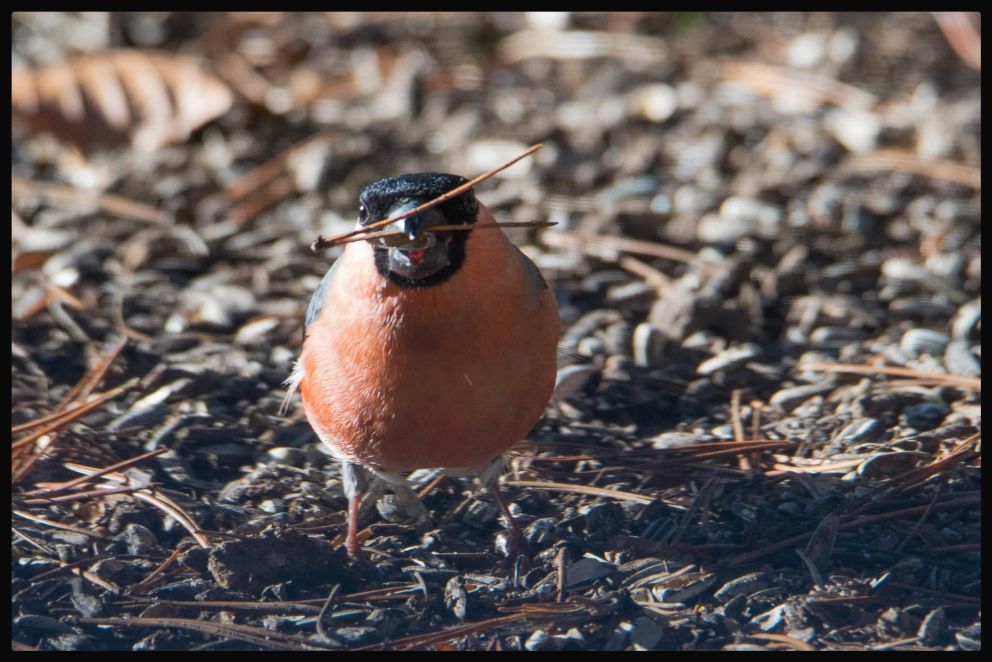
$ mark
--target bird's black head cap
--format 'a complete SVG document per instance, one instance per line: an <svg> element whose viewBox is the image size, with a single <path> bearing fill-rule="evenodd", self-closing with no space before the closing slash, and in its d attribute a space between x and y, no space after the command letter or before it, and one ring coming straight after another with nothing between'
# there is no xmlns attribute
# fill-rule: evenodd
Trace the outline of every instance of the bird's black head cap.
<svg viewBox="0 0 992 662"><path fill-rule="evenodd" d="M414 173L387 178L364 187L360 195L359 221L362 226L387 218L398 205L417 205L425 203L462 185L468 181L465 177L443 173ZM444 247L447 252L447 265L424 278L409 278L390 269L388 249L377 245L374 250L377 270L394 283L405 288L429 287L443 283L459 270L465 259L468 232L450 232L444 238ZM443 217L443 224L471 225L475 223L479 204L474 195L474 189L469 190L434 207Z"/></svg>
<svg viewBox="0 0 992 662"><path fill-rule="evenodd" d="M360 195L360 201L365 212L360 211L360 222L364 225L386 218L390 209L403 200L414 200L424 203L448 192L467 182L467 178L445 173L417 173L395 176L380 180L363 188ZM448 223L455 224L467 224L474 223L479 204L474 196L474 189L470 189L460 195L437 206L444 214Z"/></svg>

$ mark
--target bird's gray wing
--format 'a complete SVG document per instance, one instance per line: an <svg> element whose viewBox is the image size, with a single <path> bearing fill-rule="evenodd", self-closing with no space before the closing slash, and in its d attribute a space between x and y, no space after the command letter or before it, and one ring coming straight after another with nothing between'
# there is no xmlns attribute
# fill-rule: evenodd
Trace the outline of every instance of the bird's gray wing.
<svg viewBox="0 0 992 662"><path fill-rule="evenodd" d="M548 289L548 286L539 269L533 261L529 258L515 245L510 243L524 267L528 283L534 290Z"/></svg>
<svg viewBox="0 0 992 662"><path fill-rule="evenodd" d="M338 261L335 261L325 274L312 296L310 300L306 311L303 335L305 340L308 326L318 319L329 292L331 282L338 265Z"/></svg>

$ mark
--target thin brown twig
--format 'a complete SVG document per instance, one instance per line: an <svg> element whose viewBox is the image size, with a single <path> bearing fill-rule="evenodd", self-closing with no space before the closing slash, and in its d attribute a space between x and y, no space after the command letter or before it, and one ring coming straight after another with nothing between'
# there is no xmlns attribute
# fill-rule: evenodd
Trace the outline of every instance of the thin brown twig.
<svg viewBox="0 0 992 662"><path fill-rule="evenodd" d="M305 650L309 647L321 650L336 650L334 648L300 635L286 634L271 630L245 625L171 617L98 618L78 617L70 619L74 623L102 626L124 627L180 628L247 642L256 645L280 650L293 651Z"/></svg>
<svg viewBox="0 0 992 662"><path fill-rule="evenodd" d="M315 615L319 613L321 603L326 602L324 598L293 601L254 602L236 601L164 600L156 597L134 596L128 596L127 600L115 603L114 606L125 608L155 604L180 607L193 607L199 610L209 610L214 609L228 611L234 610L260 612L295 612Z"/></svg>
<svg viewBox="0 0 992 662"><path fill-rule="evenodd" d="M121 594L121 588L114 583L99 576L92 572L83 569L79 567L75 567L70 570L70 572L85 579L91 583L104 589L113 594ZM65 562L59 561L60 564L67 565Z"/></svg>
<svg viewBox="0 0 992 662"><path fill-rule="evenodd" d="M422 500L436 488L447 476L442 472L432 480L422 489L417 493L418 499Z"/></svg>
<svg viewBox="0 0 992 662"><path fill-rule="evenodd" d="M791 94L801 93L818 106L829 103L841 108L856 110L871 109L878 101L874 95L834 79L793 69L756 62L731 61L724 64L722 73L724 78L744 86L758 94L772 96L787 91Z"/></svg>
<svg viewBox="0 0 992 662"><path fill-rule="evenodd" d="M99 360L92 370L83 377L56 406L51 414L18 425L12 426L11 433L16 434L40 425L46 424L65 414L65 409L74 402L83 400L88 397L93 390L103 378L113 361L127 343L126 337L121 337Z"/></svg>
<svg viewBox="0 0 992 662"><path fill-rule="evenodd" d="M970 458L977 452L973 448L980 438L980 433L976 433L959 443L951 453L924 466L906 471L891 478L864 494L854 501L845 506L845 511L850 514L854 514L867 508L874 500L887 493L904 491L906 487L921 480L928 478L932 475L946 471L955 465Z"/></svg>
<svg viewBox="0 0 992 662"><path fill-rule="evenodd" d="M225 218L238 225L243 225L256 216L276 205L294 192L297 188L293 179L289 174L285 174L268 183L258 190L253 192L247 197L231 208L225 214Z"/></svg>
<svg viewBox="0 0 992 662"><path fill-rule="evenodd" d="M119 594L122 590L117 585L94 574L88 571L82 570L81 566L94 563L101 560L109 558L118 558L112 555L100 555L100 556L83 559L72 562L66 562L56 558L49 559L60 567L40 574L33 577L32 580L37 582L47 578L55 576L61 573L68 572L81 577L102 588L115 594Z"/></svg>
<svg viewBox="0 0 992 662"><path fill-rule="evenodd" d="M326 632L323 621L327 612L335 602L338 593L340 589L340 584L335 584L331 589L323 605L320 610L316 620L316 630L319 635L325 639L329 640L331 639Z"/></svg>
<svg viewBox="0 0 992 662"><path fill-rule="evenodd" d="M977 71L981 72L981 37L969 18L966 12L934 12L933 14L938 25L952 49L966 65Z"/></svg>
<svg viewBox="0 0 992 662"><path fill-rule="evenodd" d="M59 567L39 574L32 577L32 581L37 582L52 577L57 576L62 573L68 572L86 565L92 565L99 561L110 558L120 558L116 555L106 554L96 556L82 559L71 562L62 562L58 563Z"/></svg>
<svg viewBox="0 0 992 662"><path fill-rule="evenodd" d="M127 594L132 594L141 593L148 589L157 578L187 549L181 541L169 556L150 573L144 578L127 589Z"/></svg>
<svg viewBox="0 0 992 662"><path fill-rule="evenodd" d="M132 496L158 508L173 518L188 531L200 547L211 550L211 545L196 523L185 511L166 496L155 490L144 489L135 492Z"/></svg>
<svg viewBox="0 0 992 662"><path fill-rule="evenodd" d="M574 250L605 260L617 261L622 253L632 253L663 258L686 263L699 263L707 267L716 268L725 261L708 256L702 256L696 253L658 242L648 241L608 235L593 235L585 233L565 231L551 231L542 233L540 238L543 243L549 246L563 249Z"/></svg>
<svg viewBox="0 0 992 662"><path fill-rule="evenodd" d="M44 505L69 502L90 499L97 497L103 497L114 494L129 494L142 488L127 486L118 488L106 489L99 488L55 497L39 497L23 499L22 503L26 505ZM39 482L35 484L45 486Z"/></svg>
<svg viewBox="0 0 992 662"><path fill-rule="evenodd" d="M63 409L74 401L80 401L88 397L103 379L114 361L127 344L127 337L122 336L102 355L94 366L84 377L60 402L56 409Z"/></svg>
<svg viewBox="0 0 992 662"><path fill-rule="evenodd" d="M470 232L476 230L511 228L544 228L553 226L558 223L545 221L530 221L528 222L498 222L482 224L462 225L449 224L429 227L424 229L423 232L433 233L438 232ZM407 237L402 231L389 231L385 232L370 233L365 235L347 238L336 241L334 245L340 245L380 239Z"/></svg>
<svg viewBox="0 0 992 662"><path fill-rule="evenodd" d="M236 200L260 189L264 186L272 182L285 172L287 164L294 155L321 141L330 141L338 135L338 129L324 129L292 145L260 165L242 175L225 187L222 195L232 200Z"/></svg>
<svg viewBox="0 0 992 662"><path fill-rule="evenodd" d="M73 463L66 463L66 467L72 471L85 474L81 477L53 486L48 486L30 491L24 495L28 496L49 495L65 491L110 473L118 472L150 458L157 456L169 451L167 448L160 448L99 469ZM124 479L118 482L128 482Z"/></svg>
<svg viewBox="0 0 992 662"><path fill-rule="evenodd" d="M97 396L89 402L65 411L53 418L52 422L45 425L26 436L12 443L12 448L17 448L31 444L40 437L55 431L74 421L110 400L115 398L133 386L138 380L132 379L119 386Z"/></svg>
<svg viewBox="0 0 992 662"><path fill-rule="evenodd" d="M150 485L141 484L136 479L115 470L117 468L126 467L149 457L165 452L169 449L159 449L111 466L100 469L76 463L65 463L65 468L84 474L83 477L55 487L57 491L65 490L68 486L100 477L117 484L127 484L137 489L129 496L147 503L161 510L171 517L187 530L198 544L205 549L212 548L208 540L193 518L171 499Z"/></svg>
<svg viewBox="0 0 992 662"><path fill-rule="evenodd" d="M904 538L900 544L895 548L895 552L900 552L913 537L929 516L934 506L942 494L947 481L941 479L929 505L910 531Z"/></svg>
<svg viewBox="0 0 992 662"><path fill-rule="evenodd" d="M150 340L151 336L140 332L130 327L125 320L123 311L124 297L123 289L119 288L115 288L111 298L111 316L114 326L114 328L117 332L138 342L144 342Z"/></svg>
<svg viewBox="0 0 992 662"><path fill-rule="evenodd" d="M53 521L21 510L13 509L12 514L35 523L40 524L54 528L68 531L89 537L98 539L102 539L106 536L98 531L85 529L71 525Z"/></svg>
<svg viewBox="0 0 992 662"><path fill-rule="evenodd" d="M359 235L363 235L421 213L461 194L498 173L506 169L542 148L544 144L535 144L517 156L503 164L413 209L393 217L374 222L357 229L328 238L318 237L311 246L311 250L316 252L339 244L342 240Z"/></svg>
<svg viewBox="0 0 992 662"><path fill-rule="evenodd" d="M886 149L850 155L838 168L841 174L860 174L881 171L901 171L940 180L946 181L976 190L981 190L981 169L945 159L926 159L913 152L891 149Z"/></svg>
<svg viewBox="0 0 992 662"><path fill-rule="evenodd" d="M119 218L157 224L166 224L174 222L171 215L156 208L121 196L80 189L65 184L37 181L17 176L12 176L12 195L19 196L35 195L50 204L67 208L90 204L111 215Z"/></svg>
<svg viewBox="0 0 992 662"><path fill-rule="evenodd" d="M689 507L683 515L671 539L671 544L677 544L694 516L698 512L706 505L707 508L713 491L719 485L715 477L709 477L695 496Z"/></svg>
<svg viewBox="0 0 992 662"><path fill-rule="evenodd" d="M750 441L741 442L731 441L705 442L685 446L668 448L634 449L611 449L574 455L540 456L530 457L529 461L563 461L586 460L622 456L626 459L635 458L643 458L652 459L659 456L680 455L696 456L700 453L712 451L730 450L736 452L742 449L761 451L771 448L795 445L792 441L769 439L757 439ZM541 442L526 442L526 446L542 448L557 448L570 445L582 446L576 442L567 442L557 441L553 443Z"/></svg>
<svg viewBox="0 0 992 662"><path fill-rule="evenodd" d="M736 443L740 443L745 441L744 430L740 409L741 389L734 389L731 394L731 400L730 409L732 426ZM738 459L738 467L749 475L753 475L757 472L750 460L750 456L746 453L742 453Z"/></svg>
<svg viewBox="0 0 992 662"><path fill-rule="evenodd" d="M941 373L920 371L914 369L894 366L877 366L850 364L837 364L816 362L800 363L797 369L826 372L839 372L853 374L873 376L885 375L911 378L926 381L932 381L965 388L981 389L981 379L971 377Z"/></svg>
<svg viewBox="0 0 992 662"><path fill-rule="evenodd" d="M634 493L582 485L576 485L546 481L508 480L504 484L530 488L583 494L603 497L645 504L651 503L655 498Z"/></svg>
<svg viewBox="0 0 992 662"><path fill-rule="evenodd" d="M787 635L772 633L752 633L746 635L747 637L760 640L769 641L787 644L797 650L808 651L816 651L817 649L809 644L793 637Z"/></svg>
<svg viewBox="0 0 992 662"><path fill-rule="evenodd" d="M18 527L11 525L12 532L33 546L45 553L53 556L57 553L18 528ZM16 543L16 540L12 542Z"/></svg>
<svg viewBox="0 0 992 662"><path fill-rule="evenodd" d="M753 411L752 420L752 432L751 439L752 441L756 440L760 437L761 419L761 415L764 405L762 401L758 400L752 400L750 404Z"/></svg>
<svg viewBox="0 0 992 662"><path fill-rule="evenodd" d="M747 444L747 442L733 442L735 447L725 449L699 453L660 460L661 468L667 468L709 460L721 457L734 456L743 453L755 454L762 451L773 450L794 445L794 442L784 441L765 441L760 444Z"/></svg>
<svg viewBox="0 0 992 662"><path fill-rule="evenodd" d="M640 277L647 283L661 292L669 291L673 286L674 281L663 272L649 264L628 255L620 257L618 261L618 266Z"/></svg>
<svg viewBox="0 0 992 662"><path fill-rule="evenodd" d="M732 567L748 563L781 550L805 542L816 532L809 531L749 552L738 555L725 561L727 566ZM926 511L929 505L910 508L867 516L845 522L839 524L837 530L840 531L857 528L885 521L900 519L917 515ZM940 511L977 505L981 503L981 496L975 496L939 503L933 506L933 511Z"/></svg>
<svg viewBox="0 0 992 662"><path fill-rule="evenodd" d="M912 592L924 593L935 597L939 599L960 601L970 604L981 604L981 599L977 597L959 594L948 593L924 587L891 580L885 583L888 586Z"/></svg>
<svg viewBox="0 0 992 662"><path fill-rule="evenodd" d="M511 614L511 615L492 618L487 620L458 626L435 632L410 636L389 642L390 649L399 650L408 650L417 649L445 642L452 639L483 631L488 631L500 626L522 621L526 618L524 614ZM385 644L381 643L354 649L359 651L368 650L378 650L384 648Z"/></svg>

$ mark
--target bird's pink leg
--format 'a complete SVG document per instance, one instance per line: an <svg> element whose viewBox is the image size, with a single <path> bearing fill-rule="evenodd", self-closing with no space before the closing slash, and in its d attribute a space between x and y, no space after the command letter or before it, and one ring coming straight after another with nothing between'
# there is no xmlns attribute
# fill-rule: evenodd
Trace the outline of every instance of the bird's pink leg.
<svg viewBox="0 0 992 662"><path fill-rule="evenodd" d="M507 532L509 539L508 552L511 557L516 557L522 554L526 554L529 549L527 542L518 524L512 515L502 495L496 480L487 487L500 509L506 522Z"/></svg>
<svg viewBox="0 0 992 662"><path fill-rule="evenodd" d="M348 522L348 527L346 537L346 548L348 557L354 561L366 561L367 557L362 549L357 537L358 529L359 507L363 493L357 492L351 496L349 501Z"/></svg>
<svg viewBox="0 0 992 662"><path fill-rule="evenodd" d="M367 558L357 538L359 518L359 507L370 478L368 474L361 466L345 461L342 468L342 481L345 494L349 501L348 508L348 526L346 536L346 550L349 558L355 561L365 561Z"/></svg>

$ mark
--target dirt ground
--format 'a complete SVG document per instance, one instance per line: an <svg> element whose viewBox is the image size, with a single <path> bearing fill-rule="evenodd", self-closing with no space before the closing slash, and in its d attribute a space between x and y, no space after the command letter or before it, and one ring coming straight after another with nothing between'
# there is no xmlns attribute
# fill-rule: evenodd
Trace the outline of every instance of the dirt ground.
<svg viewBox="0 0 992 662"><path fill-rule="evenodd" d="M350 14L14 14L12 21L12 639L14 650L883 650L976 650L981 648L981 184L980 17L956 14ZM282 414L283 383L300 348L307 299L340 249L314 254L310 242L353 226L360 187L386 176L427 170L476 176L538 142L544 149L475 189L499 221L552 221L555 227L506 231L541 268L559 302L565 352L556 397L535 429L515 448L502 484L534 553L507 559L497 507L470 482L423 469L410 475L429 516L411 520L389 492L367 496L359 525L370 564L349 563L342 546L346 507L338 465L322 451L295 398Z"/></svg>

